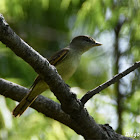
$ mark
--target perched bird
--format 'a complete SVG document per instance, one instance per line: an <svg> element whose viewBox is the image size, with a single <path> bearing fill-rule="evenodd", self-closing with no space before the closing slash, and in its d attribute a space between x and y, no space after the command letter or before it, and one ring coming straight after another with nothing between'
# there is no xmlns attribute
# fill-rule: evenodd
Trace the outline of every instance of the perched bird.
<svg viewBox="0 0 140 140"><path fill-rule="evenodd" d="M64 81L69 79L73 74L76 70L79 65L81 56L84 52L88 51L90 48L101 45L101 43L97 42L92 38L87 36L77 36L70 42L69 46L61 50L51 57L49 61L51 65L54 65ZM37 97L37 96L47 89L49 89L49 87L45 81L39 76L38 76L31 87L30 91L21 101L15 108L13 111L13 114L16 118L16 116L20 116L34 101Z"/></svg>

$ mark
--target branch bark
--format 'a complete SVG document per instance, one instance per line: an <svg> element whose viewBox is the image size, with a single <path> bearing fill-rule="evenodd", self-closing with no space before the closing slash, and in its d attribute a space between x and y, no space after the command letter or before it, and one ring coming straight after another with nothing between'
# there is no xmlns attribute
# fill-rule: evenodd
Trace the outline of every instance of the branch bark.
<svg viewBox="0 0 140 140"><path fill-rule="evenodd" d="M31 106L33 108L39 112L40 112L46 116L58 121L66 125L75 130L78 132L80 131L80 127L77 127L73 121L68 114L65 113L61 108L60 104L57 103L41 95L40 94ZM13 100L20 102L25 95L29 92L29 89L26 88L16 84L8 81L1 78L0 79L0 94Z"/></svg>
<svg viewBox="0 0 140 140"><path fill-rule="evenodd" d="M33 108L39 112L40 112L46 116L56 120L64 124L72 129L79 134L81 134L81 126L76 123L74 119L69 116L71 115L66 114L61 108L60 104L57 103L41 95L40 94L31 106ZM21 100L29 91L30 90L26 88L11 82L5 80L1 78L0 79L0 94L4 96L14 100L17 101L21 101ZM104 133L105 133L107 137L105 138L100 139L98 140L103 140L107 139L112 140L134 140L131 138L125 137L121 135L116 133L108 124L102 125L99 124L99 125ZM96 140L99 138L95 137L97 138L92 139L84 138L87 140ZM93 134L94 136L94 133Z"/></svg>
<svg viewBox="0 0 140 140"><path fill-rule="evenodd" d="M50 89L61 103L61 106L53 102L53 105L57 108L56 111L57 112L58 107L60 112L65 114L66 118L68 118L67 123L66 125L73 129L75 132L81 135L87 140L92 140L96 139L100 140L105 139L119 139L117 138L124 139L132 139L123 136L116 133L109 127L105 125L100 125L95 122L93 118L89 115L87 111L83 106L81 102L77 99L75 94L71 92L69 88L64 82L59 75L56 70L55 67L51 66L47 60L34 50L17 35L10 27L5 21L2 15L0 15L0 41L4 43L8 47L18 56L22 58L25 61L32 66L35 71L43 78L44 78L45 82L49 85ZM47 104L51 101L48 99L43 101L44 98L41 96L34 102L32 106L36 109L38 103L43 107L39 110L41 113L42 108L44 108L45 104ZM11 92L11 91L16 89L16 87L11 84L13 87L9 88L9 91L7 85L6 87L3 81L3 86L0 86L0 89L3 95L8 97ZM22 97L27 93L27 88L26 91L23 87L19 87L22 89L18 90L23 94ZM17 94L12 94L12 99L22 100L20 96L19 98ZM44 114L48 115L47 109ZM63 123L61 120L57 120L59 121ZM72 123L74 125L72 125L68 123ZM3 89L4 87L5 86L5 89Z"/></svg>

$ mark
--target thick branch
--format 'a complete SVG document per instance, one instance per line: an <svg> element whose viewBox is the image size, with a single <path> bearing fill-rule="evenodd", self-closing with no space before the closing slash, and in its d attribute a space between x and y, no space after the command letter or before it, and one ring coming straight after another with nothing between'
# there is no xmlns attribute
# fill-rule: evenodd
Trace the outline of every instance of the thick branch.
<svg viewBox="0 0 140 140"><path fill-rule="evenodd" d="M60 104L57 103L41 95L39 95L37 99L35 101L31 106L33 108L39 112L40 112L44 114L48 117L55 119L55 120L59 120L61 122L58 118L60 118L57 116L61 116L62 117L61 120L63 117L63 116L67 118L70 118L65 116L67 115L61 110ZM0 79L0 94L4 96L12 99L16 101L20 102L23 97L29 92L29 89L26 88L11 82L5 80L1 78ZM53 114L56 113L55 115ZM55 117L57 118L54 118Z"/></svg>
<svg viewBox="0 0 140 140"><path fill-rule="evenodd" d="M87 92L81 99L81 101L83 104L83 105L91 98L95 95L99 93L99 92L113 84L123 77L125 76L136 69L140 67L140 61L138 62L137 62L133 65L121 73L120 73L116 75L110 80L104 83L92 90Z"/></svg>
<svg viewBox="0 0 140 140"><path fill-rule="evenodd" d="M46 116L58 121L64 124L77 131L78 132L80 131L80 127L77 127L73 121L68 114L64 113L61 108L60 104L57 103L41 95L40 94L31 106L33 108L39 112L40 112ZM29 91L30 90L14 83L7 81L1 78L0 79L0 94L4 96L19 102Z"/></svg>
<svg viewBox="0 0 140 140"><path fill-rule="evenodd" d="M57 103L43 96L39 95L38 97L31 106L33 108L39 112L40 112L46 116L56 120L66 125L77 132L81 133L81 128L70 116L66 114L61 110L61 106ZM0 94L4 96L12 99L16 101L21 101L21 100L29 91L28 89L13 83L0 78ZM98 125L103 129L101 130L105 132L108 137L107 139L112 140L133 140L133 139L125 137L114 132L114 130L107 124L103 125ZM92 140L91 138L90 140Z"/></svg>

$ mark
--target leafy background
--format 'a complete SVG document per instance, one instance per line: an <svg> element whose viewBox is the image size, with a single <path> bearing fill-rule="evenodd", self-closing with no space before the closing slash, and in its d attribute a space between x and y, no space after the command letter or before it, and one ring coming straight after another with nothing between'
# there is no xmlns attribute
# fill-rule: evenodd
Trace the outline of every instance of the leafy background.
<svg viewBox="0 0 140 140"><path fill-rule="evenodd" d="M140 12L140 0L39 0L33 1L35 0L0 0L0 14L1 12L14 31L24 40L42 55L48 58L55 52L68 45L72 38L78 35L89 35L102 43L102 46L92 49L83 55L80 66L77 71L70 80L66 81L71 87L73 91L77 94L78 98L82 97L87 91L92 89L109 79L119 72L123 71L135 62L140 60L140 22L139 18ZM104 90L98 95L92 98L86 105L87 109L97 122L101 124L109 123L118 133L125 135L129 133L135 138L134 134L140 134L140 89L139 85L140 81L140 68L134 72L128 75L117 83ZM54 120L47 118L43 115L32 109L28 109L21 118L13 118L11 112L17 103L0 95L0 139L5 140L13 140L18 139L23 140L27 139L32 140L82 140L83 138L77 135L74 131ZM0 77L19 84L26 87L30 87L32 84L37 74L35 73L33 69L20 58L15 55L12 51L0 42ZM53 94L49 90L43 93L43 95L56 101L57 101Z"/></svg>

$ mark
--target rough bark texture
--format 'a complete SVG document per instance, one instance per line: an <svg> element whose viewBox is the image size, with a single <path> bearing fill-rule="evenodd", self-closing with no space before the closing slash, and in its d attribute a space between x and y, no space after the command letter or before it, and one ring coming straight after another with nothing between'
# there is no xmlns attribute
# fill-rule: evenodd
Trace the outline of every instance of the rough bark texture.
<svg viewBox="0 0 140 140"><path fill-rule="evenodd" d="M87 111L83 106L83 105L80 100L77 99L75 94L71 92L69 88L64 82L58 74L56 70L53 66L51 66L47 60L34 50L26 43L21 39L16 34L9 26L5 21L2 15L0 15L0 41L2 42L13 51L16 55L20 57L25 61L32 66L34 70L43 77L45 81L49 86L51 90L60 102L61 106L51 100L41 96L39 96L37 100L33 103L32 107L33 107L40 112L41 112L47 116L57 120L65 124L72 129L77 133L81 135L87 140L101 140L110 139L114 140L123 139L129 140L132 138L128 138L118 134L114 132L112 128L108 125L100 125L95 122L93 118L89 115ZM12 99L20 101L23 96L28 92L28 89L22 87L6 81L1 79L0 82L0 94L1 94ZM18 95L21 94L21 96Z"/></svg>

